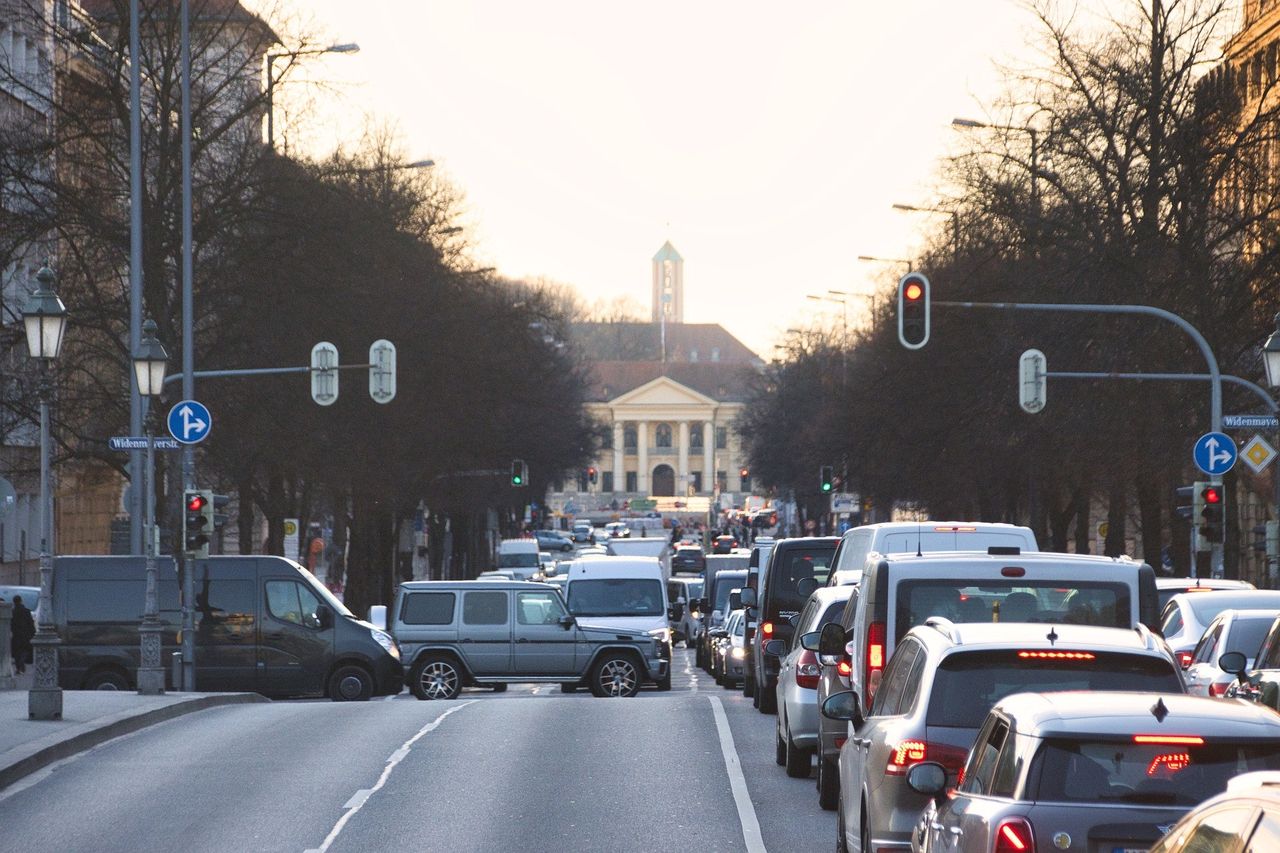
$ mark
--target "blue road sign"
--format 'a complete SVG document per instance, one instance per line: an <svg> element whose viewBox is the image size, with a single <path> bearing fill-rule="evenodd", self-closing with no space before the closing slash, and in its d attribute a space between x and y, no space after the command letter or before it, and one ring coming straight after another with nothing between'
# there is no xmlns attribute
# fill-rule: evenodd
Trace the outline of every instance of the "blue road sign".
<svg viewBox="0 0 1280 853"><path fill-rule="evenodd" d="M207 407L197 401L185 400L174 405L168 414L167 423L168 429L173 438L184 444L196 444L207 438L211 428L211 415Z"/></svg>
<svg viewBox="0 0 1280 853"><path fill-rule="evenodd" d="M1210 475L1221 475L1230 470L1235 464L1238 453L1233 440L1222 432L1208 432L1196 442L1193 452L1193 457L1196 465L1203 472Z"/></svg>

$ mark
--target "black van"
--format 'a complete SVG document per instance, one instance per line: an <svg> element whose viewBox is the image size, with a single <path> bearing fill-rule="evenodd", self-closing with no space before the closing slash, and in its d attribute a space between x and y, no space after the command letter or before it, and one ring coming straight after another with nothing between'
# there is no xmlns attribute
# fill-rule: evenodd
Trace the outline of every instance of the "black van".
<svg viewBox="0 0 1280 853"><path fill-rule="evenodd" d="M747 573L745 569L724 569L714 572L708 571L699 608L702 614L703 625L695 655L696 664L709 673L711 664L711 639L708 633L714 629L723 627L730 615L729 594L732 589L739 589L745 584Z"/></svg>
<svg viewBox="0 0 1280 853"><path fill-rule="evenodd" d="M309 573L292 561L272 556L216 556L195 563L195 616L196 690L204 692L233 691L256 692L273 697L329 695L334 700L359 700L399 693L404 679L398 648L390 635L355 616ZM133 689L140 655L138 630L144 609L145 559L134 556L67 556L54 559L52 603L59 638L59 684L65 689ZM167 670L171 652L178 650L181 621L179 582L172 558L157 558L163 655Z"/></svg>

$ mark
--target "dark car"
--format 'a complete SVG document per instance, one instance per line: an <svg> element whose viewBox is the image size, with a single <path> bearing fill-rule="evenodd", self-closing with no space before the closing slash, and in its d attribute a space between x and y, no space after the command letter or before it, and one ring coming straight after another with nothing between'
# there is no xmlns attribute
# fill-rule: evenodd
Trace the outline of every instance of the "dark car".
<svg viewBox="0 0 1280 853"><path fill-rule="evenodd" d="M713 541L713 553L719 555L728 554L734 549L740 546L736 537L729 535L722 535L716 537Z"/></svg>
<svg viewBox="0 0 1280 853"><path fill-rule="evenodd" d="M574 542L564 534L551 530L535 530L534 535L540 549L544 550L568 552L574 550Z"/></svg>
<svg viewBox="0 0 1280 853"><path fill-rule="evenodd" d="M706 568L706 558L701 548L696 546L679 546L671 560L671 566L672 572L690 572L703 573Z"/></svg>
<svg viewBox="0 0 1280 853"><path fill-rule="evenodd" d="M745 585L747 574L746 569L723 569L709 574L704 585L703 596L699 605L702 615L703 630L696 650L696 663L709 673L712 660L712 647L709 630L724 628L728 618L734 608L730 604L730 594L732 590L739 589Z"/></svg>

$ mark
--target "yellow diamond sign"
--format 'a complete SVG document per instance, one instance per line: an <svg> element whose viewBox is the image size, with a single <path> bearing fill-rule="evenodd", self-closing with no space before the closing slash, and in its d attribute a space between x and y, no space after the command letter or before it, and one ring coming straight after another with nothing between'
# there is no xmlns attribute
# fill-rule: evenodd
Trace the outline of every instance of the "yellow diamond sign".
<svg viewBox="0 0 1280 853"><path fill-rule="evenodd" d="M1248 466L1256 473L1261 473L1277 454L1276 450L1266 441L1256 434L1244 447L1241 455Z"/></svg>

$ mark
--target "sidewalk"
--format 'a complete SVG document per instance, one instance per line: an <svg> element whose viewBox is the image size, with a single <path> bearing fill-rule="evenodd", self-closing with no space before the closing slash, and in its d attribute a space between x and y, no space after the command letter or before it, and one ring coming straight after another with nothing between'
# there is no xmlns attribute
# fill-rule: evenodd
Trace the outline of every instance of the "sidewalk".
<svg viewBox="0 0 1280 853"><path fill-rule="evenodd" d="M92 748L106 741L185 714L222 705L269 701L257 693L170 693L160 696L141 696L133 692L99 691L63 691L63 719L59 721L33 721L28 719L28 692L32 679L29 671L17 679L18 689L0 691L0 791L20 779L65 758Z"/></svg>

